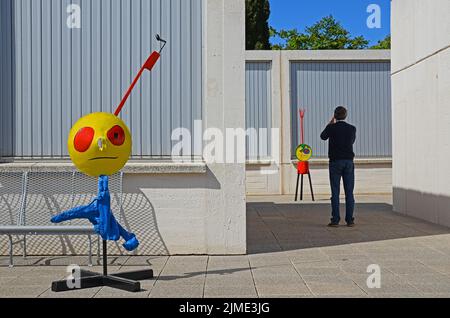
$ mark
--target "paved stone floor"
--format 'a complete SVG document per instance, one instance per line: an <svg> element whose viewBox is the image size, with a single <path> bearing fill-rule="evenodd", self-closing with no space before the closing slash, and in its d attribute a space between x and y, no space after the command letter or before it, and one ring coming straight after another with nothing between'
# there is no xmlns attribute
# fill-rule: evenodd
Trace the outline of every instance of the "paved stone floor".
<svg viewBox="0 0 450 318"><path fill-rule="evenodd" d="M450 297L450 229L392 213L391 198L387 196L359 197L357 208L357 226L353 228L342 227L330 229L324 226L329 219L329 204L324 198L316 203L295 204L287 197L260 198L251 196L248 201L248 256L204 256L138 257L122 256L109 258L110 271L124 271L152 267L156 274L155 279L142 282L143 292L132 294L107 288L102 288L55 294L49 290L51 281L63 278L67 264L87 264L87 257L30 257L23 259L16 257L16 267L8 268L8 257L0 257L0 297L222 297L226 298L245 297L436 297ZM381 289L370 289L367 285L367 267L372 264L380 265L381 272ZM92 270L101 271L101 266L93 266Z"/></svg>

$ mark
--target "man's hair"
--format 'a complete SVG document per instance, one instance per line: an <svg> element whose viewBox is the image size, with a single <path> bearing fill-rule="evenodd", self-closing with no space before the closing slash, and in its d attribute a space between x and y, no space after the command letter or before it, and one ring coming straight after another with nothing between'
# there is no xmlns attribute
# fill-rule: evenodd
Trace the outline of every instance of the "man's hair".
<svg viewBox="0 0 450 318"><path fill-rule="evenodd" d="M334 113L335 119L338 120L344 120L348 117L347 116L348 113L346 108L342 106L338 106L340 107L337 107Z"/></svg>

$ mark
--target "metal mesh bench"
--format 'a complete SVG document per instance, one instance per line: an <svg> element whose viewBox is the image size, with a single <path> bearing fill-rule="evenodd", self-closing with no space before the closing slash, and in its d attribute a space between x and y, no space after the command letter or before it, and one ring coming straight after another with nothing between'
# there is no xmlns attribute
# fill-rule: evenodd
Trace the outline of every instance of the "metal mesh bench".
<svg viewBox="0 0 450 318"><path fill-rule="evenodd" d="M50 222L51 217L74 207L90 203L97 196L97 180L77 172L0 172L0 235L7 235L9 239L9 250L10 266L13 266L14 246L20 243L23 251L23 257L27 257L27 236L36 235L56 235L62 238L69 235L88 236L88 247L89 265L92 265L92 236L96 236L98 245L100 241L91 224L85 220L76 220L56 225ZM110 177L111 206L113 210L120 211L122 203L122 172ZM96 251L99 256L99 244Z"/></svg>

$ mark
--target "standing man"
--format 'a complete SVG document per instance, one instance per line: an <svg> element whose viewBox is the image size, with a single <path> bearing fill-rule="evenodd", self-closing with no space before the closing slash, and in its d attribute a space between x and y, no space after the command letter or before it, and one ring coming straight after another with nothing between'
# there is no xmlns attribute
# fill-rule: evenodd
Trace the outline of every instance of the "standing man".
<svg viewBox="0 0 450 318"><path fill-rule="evenodd" d="M341 106L336 108L333 118L322 133L320 138L324 141L329 140L329 168L330 182L332 193L332 214L331 223L327 226L334 227L338 227L340 222L340 180L343 179L346 199L346 220L347 226L352 227L355 225L354 220L354 207L355 203L353 191L355 182L354 167L354 159L355 155L353 149L356 138L356 128L345 122L348 114L345 107Z"/></svg>

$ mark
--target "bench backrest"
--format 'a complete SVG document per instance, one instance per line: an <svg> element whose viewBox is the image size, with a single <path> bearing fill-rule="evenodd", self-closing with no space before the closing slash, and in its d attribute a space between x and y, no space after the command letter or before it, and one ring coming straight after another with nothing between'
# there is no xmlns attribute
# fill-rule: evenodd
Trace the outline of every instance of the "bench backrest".
<svg viewBox="0 0 450 318"><path fill-rule="evenodd" d="M88 204L97 196L97 179L77 172L26 172L21 174L22 175L20 188L23 192L19 195L17 192L19 187L17 183L9 182L7 183L15 186L6 185L6 192L12 192L14 187L18 199L10 194L6 197L10 200L21 201L24 203L18 205L15 204L17 216L13 224L32 226L44 226L55 225L50 222L51 217L69 209L79 206ZM121 214L122 203L122 174L120 173L110 177L109 187L111 195L111 207L118 219ZM91 225L87 220L75 220L63 223L58 226L71 225ZM0 215L6 214L7 218L12 213L2 207L1 206ZM2 219L0 224L5 224Z"/></svg>
<svg viewBox="0 0 450 318"><path fill-rule="evenodd" d="M21 209L23 204L23 193L24 173L20 172L0 172L0 225L17 225L19 221Z"/></svg>

